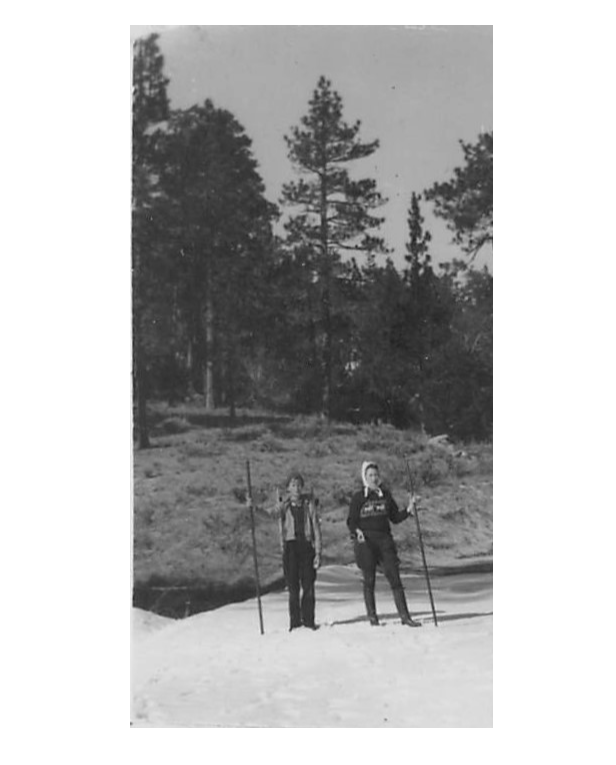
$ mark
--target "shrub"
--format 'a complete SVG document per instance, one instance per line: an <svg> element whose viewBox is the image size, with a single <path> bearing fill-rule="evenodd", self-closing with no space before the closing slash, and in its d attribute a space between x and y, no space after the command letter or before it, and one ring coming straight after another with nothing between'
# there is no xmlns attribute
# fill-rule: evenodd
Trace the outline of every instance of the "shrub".
<svg viewBox="0 0 616 765"><path fill-rule="evenodd" d="M236 428L228 428L223 430L222 436L225 440L235 442L247 442L257 440L268 433L268 428L263 425L250 425Z"/></svg>
<svg viewBox="0 0 616 765"><path fill-rule="evenodd" d="M332 497L338 506L345 506L345 507L349 505L354 492L353 488L336 487L332 493Z"/></svg>
<svg viewBox="0 0 616 765"><path fill-rule="evenodd" d="M439 467L438 461L434 457L432 454L428 454L426 458L421 461L419 468L419 474L422 484L428 486L434 485L443 474Z"/></svg>
<svg viewBox="0 0 616 765"><path fill-rule="evenodd" d="M257 447L261 452L270 452L268 453L283 452L287 450L283 443L274 437L271 433L266 432L259 440Z"/></svg>
<svg viewBox="0 0 616 765"><path fill-rule="evenodd" d="M306 452L306 456L313 458L317 458L317 459L326 457L332 454L332 451L329 444L324 441L316 441L307 446Z"/></svg>
<svg viewBox="0 0 616 765"><path fill-rule="evenodd" d="M161 425L161 429L167 434L177 434L184 433L190 430L191 427L189 422L183 417L172 417L164 419Z"/></svg>
<svg viewBox="0 0 616 765"><path fill-rule="evenodd" d="M204 458L220 455L224 453L224 448L217 442L212 443L210 442L200 441L202 442L190 442L182 445L181 450L182 454L187 457Z"/></svg>
<svg viewBox="0 0 616 765"><path fill-rule="evenodd" d="M311 439L320 436L328 430L329 426L326 420L317 416L302 416L289 421L280 422L271 424L271 430L276 434L286 438L297 438L303 440Z"/></svg>

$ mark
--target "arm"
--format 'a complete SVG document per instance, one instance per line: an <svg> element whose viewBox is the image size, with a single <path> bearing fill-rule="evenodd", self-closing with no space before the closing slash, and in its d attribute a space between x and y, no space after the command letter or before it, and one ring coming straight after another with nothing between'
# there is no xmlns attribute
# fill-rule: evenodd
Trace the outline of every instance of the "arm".
<svg viewBox="0 0 616 765"><path fill-rule="evenodd" d="M312 527L314 534L314 545L315 549L314 566L315 570L319 568L321 563L322 541L322 537L320 525L320 520L318 512L318 501L311 499L309 503L309 511Z"/></svg>
<svg viewBox="0 0 616 765"><path fill-rule="evenodd" d="M247 495L246 500L246 504L247 508L253 508L255 512L277 520L279 535L280 547L283 552L284 550L284 524L283 520L284 516L284 502L279 494L275 505L268 507L261 507L254 504L251 497Z"/></svg>
<svg viewBox="0 0 616 765"><path fill-rule="evenodd" d="M363 532L359 527L360 519L360 512L363 498L361 493L357 493L352 497L349 509L349 514L347 520L347 525L351 534L352 538L356 539L359 541L363 541L364 537Z"/></svg>
<svg viewBox="0 0 616 765"><path fill-rule="evenodd" d="M271 518L278 520L280 520L282 516L284 507L284 502L281 496L279 494L276 501L273 505L267 506L259 506L254 503L251 496L247 495L246 498L246 505L249 509L251 505L255 512L261 515L266 515Z"/></svg>
<svg viewBox="0 0 616 765"><path fill-rule="evenodd" d="M412 505L410 502L408 507L402 510L400 510L392 495L388 493L388 515L391 522L397 524L407 519L411 514Z"/></svg>
<svg viewBox="0 0 616 765"><path fill-rule="evenodd" d="M392 502L395 509L395 519L392 515L390 510L390 518L393 523L399 523L407 518L414 517L414 513L421 508L419 506L420 497L409 491L408 498L408 502L407 506L404 510L400 511L392 497Z"/></svg>
<svg viewBox="0 0 616 765"><path fill-rule="evenodd" d="M285 534L284 533L283 514L281 512L278 517L278 525L279 539L280 549L284 554L284 538Z"/></svg>
<svg viewBox="0 0 616 765"><path fill-rule="evenodd" d="M246 502L246 506L249 510L252 507L256 515L269 518L279 519L280 515L276 507L270 507L260 506L255 504L248 499Z"/></svg>
<svg viewBox="0 0 616 765"><path fill-rule="evenodd" d="M320 525L320 519L317 506L318 503L314 500L310 500L309 505L309 510L311 518L314 535L315 551L318 556L320 556L322 549L322 537Z"/></svg>

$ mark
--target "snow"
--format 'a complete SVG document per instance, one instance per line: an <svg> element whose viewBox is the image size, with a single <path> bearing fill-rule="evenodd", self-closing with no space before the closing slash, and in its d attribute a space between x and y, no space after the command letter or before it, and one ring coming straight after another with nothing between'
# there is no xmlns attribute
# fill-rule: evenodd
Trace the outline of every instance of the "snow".
<svg viewBox="0 0 616 765"><path fill-rule="evenodd" d="M359 571L354 567L332 566L320 570L317 581L317 632L301 629L288 633L287 592L270 594L262 598L265 634L260 636L256 600L235 604L177 621L134 609L132 644L132 727L343 727L399 728L406 727L492 727L492 575L474 574L434 577L432 585L439 623L435 628L423 577L403 577L411 613L424 624L419 630L400 625L387 583L379 575L376 604L383 626L371 627L365 619Z"/></svg>

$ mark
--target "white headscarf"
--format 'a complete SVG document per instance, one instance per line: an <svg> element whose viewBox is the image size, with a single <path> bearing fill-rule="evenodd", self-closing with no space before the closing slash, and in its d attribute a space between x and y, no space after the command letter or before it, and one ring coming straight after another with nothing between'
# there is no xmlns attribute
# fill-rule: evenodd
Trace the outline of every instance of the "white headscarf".
<svg viewBox="0 0 616 765"><path fill-rule="evenodd" d="M368 494L371 489L369 489L366 477L366 472L369 467L374 467L378 469L377 463L373 461L364 461L362 464L361 473L365 496L368 496ZM382 489L379 486L375 491L381 497L383 497Z"/></svg>

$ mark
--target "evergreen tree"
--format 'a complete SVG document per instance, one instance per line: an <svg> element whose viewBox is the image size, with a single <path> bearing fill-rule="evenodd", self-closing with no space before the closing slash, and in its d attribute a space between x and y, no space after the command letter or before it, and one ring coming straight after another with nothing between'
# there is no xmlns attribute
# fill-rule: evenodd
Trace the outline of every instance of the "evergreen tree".
<svg viewBox="0 0 616 765"><path fill-rule="evenodd" d="M332 411L332 396L334 387L335 361L336 329L343 317L340 308L340 280L348 269L341 257L344 251L365 252L371 260L377 253L385 251L383 240L370 233L384 220L371 213L384 202L373 179L352 180L346 164L370 156L379 146L378 140L366 143L359 140L360 121L350 125L344 121L342 100L328 79L321 77L310 101L308 112L285 138L291 160L302 177L298 181L285 184L281 200L292 210L286 226L288 244L299 249L306 265L313 275L312 283L313 301L319 313L315 322L316 342L319 347L322 373L322 391L321 410L330 418Z"/></svg>
<svg viewBox="0 0 616 765"><path fill-rule="evenodd" d="M396 269L391 259L387 258L383 267L372 263L357 273L355 283L357 294L352 306L353 332L349 341L350 355L345 383L348 410L357 412L358 419L383 420L398 426L410 425L409 392L413 385L410 373L410 338L408 321L409 289L402 274Z"/></svg>
<svg viewBox="0 0 616 765"><path fill-rule="evenodd" d="M148 361L147 344L148 306L151 302L152 285L156 282L153 265L155 243L153 210L157 193L156 138L153 127L168 117L167 80L163 73L164 62L157 43L158 36L154 34L144 39L138 39L134 44L133 73L132 158L132 248L133 270L132 280L133 334L133 386L136 403L136 422L139 446L146 449L149 445L146 401L148 390Z"/></svg>
<svg viewBox="0 0 616 765"><path fill-rule="evenodd" d="M422 429L426 429L426 387L427 369L436 350L448 337L452 310L451 301L446 290L433 271L429 249L432 234L424 229L424 219L420 207L420 196L413 192L408 217L409 239L406 246L406 259L408 266L405 272L405 281L408 287L405 306L408 358L407 380L409 384L408 391L413 418Z"/></svg>
<svg viewBox="0 0 616 765"><path fill-rule="evenodd" d="M435 184L425 192L426 199L433 201L435 214L447 221L447 225L455 233L454 242L460 245L466 253L474 257L482 246L493 242L493 133L481 133L475 144L460 142L464 154L465 166L454 168L454 177L450 181Z"/></svg>
<svg viewBox="0 0 616 765"><path fill-rule="evenodd" d="M271 251L271 222L277 210L264 198L264 186L251 151L251 142L241 126L229 111L216 108L209 99L203 105L172 113L170 118L165 149L165 166L162 181L167 207L169 240L177 261L178 285L188 340L187 357L194 389L203 391L206 410L211 409L223 400L234 413L243 332L253 332L258 291L264 289L264 263Z"/></svg>
<svg viewBox="0 0 616 765"><path fill-rule="evenodd" d="M421 214L419 202L421 197L412 191L411 200L411 205L408 214L407 220L409 231L409 240L406 245L406 251L405 259L409 265L407 278L412 282L414 277L420 274L422 270L429 267L431 260L429 253L429 244L432 238L430 232L423 229L424 218Z"/></svg>
<svg viewBox="0 0 616 765"><path fill-rule="evenodd" d="M456 260L451 263L440 264L442 273L436 278L440 303L448 313L448 323L438 342L433 343L424 367L423 394L426 429L433 433L447 433L454 437L464 439L491 437L492 419L492 276L487 270L477 271L464 261Z"/></svg>

